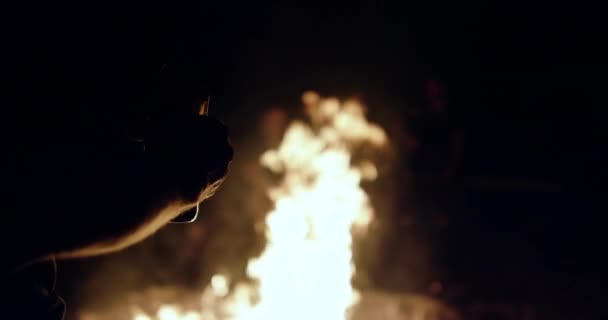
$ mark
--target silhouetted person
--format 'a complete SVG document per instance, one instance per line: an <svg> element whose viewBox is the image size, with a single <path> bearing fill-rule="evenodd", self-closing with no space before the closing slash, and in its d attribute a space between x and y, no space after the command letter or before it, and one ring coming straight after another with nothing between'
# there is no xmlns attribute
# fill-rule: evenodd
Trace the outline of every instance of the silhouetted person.
<svg viewBox="0 0 608 320"><path fill-rule="evenodd" d="M464 138L462 130L458 125L455 115L447 107L446 93L442 83L436 80L428 80L425 84L425 106L412 124L411 133L407 142L412 150L411 161L411 168L415 175L425 180L436 181L444 181L453 177L460 165L462 157Z"/></svg>
<svg viewBox="0 0 608 320"><path fill-rule="evenodd" d="M232 154L225 126L213 118L197 114L196 109L206 95L183 73L185 69L173 60L170 27L175 21L167 21L168 6L114 4L110 2L93 5L53 3L10 8L5 12L13 18L6 21L14 30L3 44L4 76L3 86L1 128L2 221L0 225L3 280L3 297L0 311L2 319L61 319L64 305L53 292L54 281L53 262L55 258L87 257L117 251L142 240L181 215L196 210L200 202L213 195L225 177Z"/></svg>

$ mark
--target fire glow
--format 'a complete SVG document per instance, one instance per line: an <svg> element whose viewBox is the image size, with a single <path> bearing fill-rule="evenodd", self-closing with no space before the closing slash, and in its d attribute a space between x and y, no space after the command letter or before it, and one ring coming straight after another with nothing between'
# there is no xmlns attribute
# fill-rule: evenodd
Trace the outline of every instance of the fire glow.
<svg viewBox="0 0 608 320"><path fill-rule="evenodd" d="M154 317L138 312L132 320L247 320L298 319L338 320L347 319L349 308L358 302L358 292L351 286L351 279L355 272L352 256L353 234L363 234L373 218L373 211L368 196L360 185L363 180L375 180L377 173L375 165L368 161L353 161L352 151L361 147L383 147L387 142L386 134L380 127L367 121L364 107L355 100L341 102L334 98L322 99L313 91L302 96L310 122L294 121L288 127L278 148L265 152L260 159L261 165L283 178L281 183L267 191L275 207L266 216L264 232L268 244L262 254L248 263L247 274L255 284L237 284L229 291L230 281L225 275L216 275L211 280L210 286L203 293L201 311L184 311L178 306L167 305L160 307Z"/></svg>

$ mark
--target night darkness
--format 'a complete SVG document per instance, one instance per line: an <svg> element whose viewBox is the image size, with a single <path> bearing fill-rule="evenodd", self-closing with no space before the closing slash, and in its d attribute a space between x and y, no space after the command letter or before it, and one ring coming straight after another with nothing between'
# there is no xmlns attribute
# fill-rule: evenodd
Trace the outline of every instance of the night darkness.
<svg viewBox="0 0 608 320"><path fill-rule="evenodd" d="M419 139L442 143L457 131L462 136L461 157L448 178L437 186L427 180L433 158L446 156L440 151L397 163L395 171L410 171L414 180L412 194L401 195L397 184L397 198L412 199L414 211L432 213L408 213L405 204L396 211L415 217L414 234L433 252L432 265L418 283L398 288L377 269L374 284L388 290L426 292L430 281L441 281L447 293L438 297L462 309L475 304L507 304L537 308L538 319L595 319L606 313L601 303L605 294L603 256L605 219L597 203L603 197L606 161L604 119L606 104L606 53L601 46L606 37L600 9L554 3L422 2L357 1L277 3L216 1L189 5L150 5L100 8L49 8L57 17L70 16L66 21L27 8L28 17L42 17L32 30L51 22L75 37L51 44L67 50L47 50L97 84L80 90L77 80L73 92L81 99L99 98L98 105L122 98L136 100L149 74L167 62L170 76L168 101L180 101L175 105L188 106L209 94L212 98L212 113L226 123L235 142L242 141L256 128L251 118L270 106L297 107L303 90L318 90L322 95L359 96L370 106L370 117L382 124L394 126L387 129L399 149L407 149L407 143L397 128ZM117 24L125 23L142 40L141 46L125 35L96 38L114 28L76 31L79 23L95 26L82 10L109 24L114 13L123 12ZM59 273L68 302L78 302L78 275L94 268L96 261L66 263L65 271ZM437 125L419 115L428 104L428 83L440 83L447 112ZM108 52L96 51L90 59L84 54L63 54L78 47L76 38L96 49L100 40L108 42ZM121 81L140 83L110 98L100 88L109 83L121 88ZM408 250L410 245L394 237L385 256ZM56 71L41 60L40 69L50 75ZM24 41L32 31L14 34L18 42ZM123 42L132 50L113 50ZM435 220L447 221L447 227L437 227ZM72 95L56 101L78 101ZM127 72L127 77L116 76L117 72ZM35 90L20 87L27 94Z"/></svg>

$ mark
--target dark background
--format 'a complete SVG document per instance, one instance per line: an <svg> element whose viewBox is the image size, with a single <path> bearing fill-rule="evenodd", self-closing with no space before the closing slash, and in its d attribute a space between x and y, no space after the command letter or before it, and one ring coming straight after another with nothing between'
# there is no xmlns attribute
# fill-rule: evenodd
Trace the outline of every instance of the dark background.
<svg viewBox="0 0 608 320"><path fill-rule="evenodd" d="M440 187L416 185L411 194L396 196L413 200L415 213L400 207L395 214L411 215L418 222L405 231L413 236L408 240L394 235L380 261L371 270L374 286L395 291L425 292L431 281L441 281L446 291L440 298L463 308L476 304L532 305L537 308L541 318L597 318L602 312L601 297L605 296L603 259L604 219L598 203L602 195L606 161L604 120L606 73L605 31L600 9L581 4L456 2L427 1L419 3L407 2L361 1L280 3L215 1L196 4L104 4L79 7L73 4L23 9L36 24L24 24L22 39L34 47L41 45L28 35L60 35L50 46L61 48L52 62L79 74L101 74L93 80L100 86L73 87L74 95L89 93L95 97L100 87L125 85L131 97L145 88L147 76L167 63L175 96L186 104L210 93L212 97L212 113L227 123L238 146L257 126L252 117L270 106L297 106L302 91L313 89L324 95L359 96L371 107L370 116L381 124L388 119L399 119L405 132L411 129L410 111L425 107L425 81L435 79L444 85L451 121L465 132L463 159L454 176ZM427 248L433 258L423 263L419 283L400 286L390 277L382 272L383 263L392 264L390 256L407 255L411 245ZM99 260L67 263L63 274L65 295L78 303L78 282ZM404 180L410 170L406 161L395 166ZM397 131L388 130L398 149L405 145ZM447 227L437 227L432 218L438 216L448 220ZM402 271L415 278L415 268ZM48 30L40 20L57 26ZM84 47L83 53L69 50Z"/></svg>

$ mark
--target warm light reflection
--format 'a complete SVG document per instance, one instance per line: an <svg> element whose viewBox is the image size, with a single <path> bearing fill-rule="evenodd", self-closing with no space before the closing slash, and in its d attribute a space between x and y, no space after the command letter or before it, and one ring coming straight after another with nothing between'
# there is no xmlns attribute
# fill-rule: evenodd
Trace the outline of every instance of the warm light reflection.
<svg viewBox="0 0 608 320"><path fill-rule="evenodd" d="M282 182L267 192L275 208L267 214L265 224L266 248L259 257L250 261L246 273L257 285L239 284L229 293L229 279L222 275L215 275L202 298L202 311L184 312L173 306L162 306L153 318L141 313L134 316L132 320L214 320L219 319L254 320L296 319L307 320L346 320L348 308L357 302L358 294L350 284L355 270L352 260L352 232L366 228L373 217L373 211L367 195L360 185L363 179L372 180L379 175L375 166L370 160L354 163L351 153L355 147L379 147L387 143L386 133L380 127L367 121L364 107L354 99L342 103L334 98L322 99L315 92L307 92L302 97L311 125L303 121L294 121L288 128L279 147L264 153L260 160L262 165L282 177Z"/></svg>

